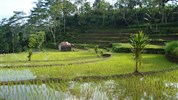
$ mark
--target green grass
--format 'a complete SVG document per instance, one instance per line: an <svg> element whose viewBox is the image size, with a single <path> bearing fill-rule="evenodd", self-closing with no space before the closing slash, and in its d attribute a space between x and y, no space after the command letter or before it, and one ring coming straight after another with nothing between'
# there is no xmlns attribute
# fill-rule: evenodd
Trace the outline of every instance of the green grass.
<svg viewBox="0 0 178 100"><path fill-rule="evenodd" d="M95 52L90 50L90 52L86 51L72 52L42 52L34 54L32 58L32 62L30 63L24 62L14 62L14 65L18 66L19 65L28 64L32 65L49 64L66 64L62 66L37 67L27 68L26 68L22 66L22 68L12 68L10 69L19 70L28 69L35 75L40 79L41 78L57 78L70 79L79 76L105 76L119 74L123 74L130 73L134 72L135 67L135 63L133 59L133 55L128 53L124 53L112 54L112 57L107 59L99 58L97 58ZM143 57L143 61L142 66L138 69L142 72L151 71L163 70L164 69L178 67L178 65L174 63L169 62L165 57L164 55L148 54L144 54ZM26 53L19 53L21 54L16 54L2 55L4 56L0 58L4 61L7 59L10 61L17 59L14 57L18 57L21 60L25 60ZM48 59L46 60L61 60L59 61L47 62L43 61L39 62L33 62L33 60L45 60L44 56L48 55ZM91 63L67 65L69 63L73 63L77 62L78 63L88 61L94 61L97 60L102 60L100 61ZM63 59L68 61L62 61ZM8 62L4 63L8 65ZM88 57L93 57L91 58L86 58Z"/></svg>
<svg viewBox="0 0 178 100"><path fill-rule="evenodd" d="M94 57L90 56L92 57L88 57L78 58L73 59L69 60L71 59L65 60L41 60L27 61L12 61L2 62L0 66L11 67L25 67L32 66L37 67L42 65L46 66L57 65L61 66L62 65L66 65L74 63L74 64L77 63L82 63L87 62L86 63L88 62L100 60L97 56L92 56ZM82 59L82 62L81 61Z"/></svg>
<svg viewBox="0 0 178 100"><path fill-rule="evenodd" d="M57 77L67 79L73 78L77 76L105 76L117 74L123 74L135 72L134 71L135 66L134 68L135 63L134 63L132 54L113 54L113 57L105 61L101 61L96 63L80 65L75 65L59 67L55 66L51 68L50 67L44 68L46 69L40 68L34 68L30 69L33 73L34 71L36 75L40 77L43 76L47 76L55 78ZM143 60L142 67L141 67L138 69L142 72L151 71L161 70L169 68L178 67L178 65L174 63L169 62L164 56L165 55L143 55ZM41 71L42 70L44 71Z"/></svg>
<svg viewBox="0 0 178 100"><path fill-rule="evenodd" d="M72 59L76 59L78 57L90 57L95 55L91 52L82 51L66 52L53 51L49 52L48 51L46 52L34 52L31 59L32 61L35 60L63 60ZM28 57L28 53L26 52L22 53L8 54L1 54L0 57L0 61L17 61L19 60L26 61L28 60L27 55Z"/></svg>
<svg viewBox="0 0 178 100"><path fill-rule="evenodd" d="M0 98L4 98L8 100L14 99L17 100L28 98L33 100L36 99L48 99L52 100L75 99L93 99L97 100L104 99L129 99L135 100L146 99L159 99L174 100L178 99L177 97L178 89L177 90L178 84L178 70L170 72L162 73L151 75L116 78L102 79L98 80L92 79L85 81L70 81L64 82L62 81L58 82L54 81L42 82L40 80L36 83L32 83L16 84L10 82L6 85L0 85ZM47 64L60 63L65 64L75 62L80 62L94 60L102 60L98 62L89 63L85 64L77 64L60 66L38 67L34 67L26 68L28 67L12 68L0 68L0 82L4 81L25 80L37 78L38 79L55 78L70 79L74 78L78 76L108 76L118 74L123 74L130 73L134 72L135 67L135 63L133 59L133 54L129 53L113 53L111 58L103 59L105 58L97 58L93 49L88 51L62 52L53 51L47 52L40 52L34 53L33 57L31 62L27 62L27 53L11 54L0 55L0 58L4 65L5 64L12 63L12 65L19 65L29 63L32 65L41 64ZM169 62L164 55L148 54L143 54L143 60L142 65L138 70L142 72L152 71L156 71L165 69L178 67L176 63ZM51 60L59 60L57 61L49 61Z"/></svg>

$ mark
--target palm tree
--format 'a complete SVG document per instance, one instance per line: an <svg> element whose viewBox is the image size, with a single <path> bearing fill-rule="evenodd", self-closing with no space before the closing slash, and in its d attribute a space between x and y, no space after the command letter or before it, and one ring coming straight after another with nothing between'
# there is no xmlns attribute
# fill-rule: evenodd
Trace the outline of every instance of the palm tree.
<svg viewBox="0 0 178 100"><path fill-rule="evenodd" d="M130 36L129 41L129 42L133 47L132 51L134 55L135 65L136 63L135 68L136 66L135 70L135 73L140 73L138 72L138 68L141 64L142 56L141 54L144 48L149 42L149 37L146 35L141 31L138 31L140 32Z"/></svg>

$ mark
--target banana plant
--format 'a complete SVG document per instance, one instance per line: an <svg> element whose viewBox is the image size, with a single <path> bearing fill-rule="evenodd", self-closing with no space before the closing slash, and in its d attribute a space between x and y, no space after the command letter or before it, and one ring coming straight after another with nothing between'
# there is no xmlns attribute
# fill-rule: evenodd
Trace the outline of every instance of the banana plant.
<svg viewBox="0 0 178 100"><path fill-rule="evenodd" d="M148 36L146 35L141 31L139 31L139 32L135 34L130 36L129 41L129 42L132 46L132 48L133 46L132 51L134 55L135 65L135 73L139 73L138 68L140 65L141 67L142 56L142 52L145 47L149 42L150 41Z"/></svg>

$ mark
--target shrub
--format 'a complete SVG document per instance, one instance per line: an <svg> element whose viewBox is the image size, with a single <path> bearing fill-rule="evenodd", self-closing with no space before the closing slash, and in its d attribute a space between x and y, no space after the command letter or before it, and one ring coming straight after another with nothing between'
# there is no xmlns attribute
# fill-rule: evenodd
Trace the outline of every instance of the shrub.
<svg viewBox="0 0 178 100"><path fill-rule="evenodd" d="M170 41L172 42L168 42L165 47L166 56L168 60L175 62L177 62L178 64L178 41Z"/></svg>
<svg viewBox="0 0 178 100"><path fill-rule="evenodd" d="M113 52L122 53L131 53L131 48L119 47L115 47L111 50L113 50Z"/></svg>
<svg viewBox="0 0 178 100"><path fill-rule="evenodd" d="M32 53L33 55L32 49L29 49L28 56L27 55L28 61L31 61Z"/></svg>
<svg viewBox="0 0 178 100"><path fill-rule="evenodd" d="M178 51L178 41L170 41L172 42L168 42L165 47L165 50L166 54L171 54L175 55Z"/></svg>
<svg viewBox="0 0 178 100"><path fill-rule="evenodd" d="M176 56L178 56L178 47L177 47L173 50L173 54Z"/></svg>
<svg viewBox="0 0 178 100"><path fill-rule="evenodd" d="M98 50L99 46L97 44L94 49L96 54L98 54Z"/></svg>

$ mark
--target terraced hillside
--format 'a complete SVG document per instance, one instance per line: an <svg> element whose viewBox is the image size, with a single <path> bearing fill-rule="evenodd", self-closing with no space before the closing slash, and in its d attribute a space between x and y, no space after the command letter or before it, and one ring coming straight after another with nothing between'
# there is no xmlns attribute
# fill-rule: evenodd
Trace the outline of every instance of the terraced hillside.
<svg viewBox="0 0 178 100"><path fill-rule="evenodd" d="M112 43L126 43L128 42L128 38L131 34L135 34L133 33L109 33L111 32L106 33L102 32L104 33L99 32L101 33L91 33L79 34L76 38L76 43L85 44L93 44L106 45L106 46ZM178 34L174 33L175 34L150 34L149 36L151 39L150 45L151 44L164 45L166 41L167 42L173 40L178 40Z"/></svg>

